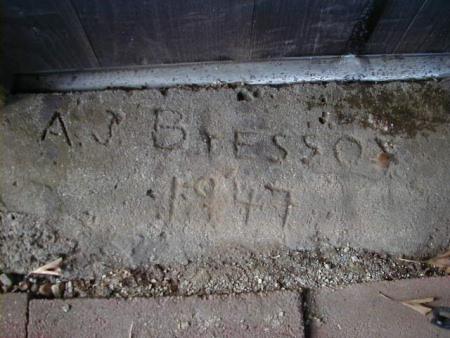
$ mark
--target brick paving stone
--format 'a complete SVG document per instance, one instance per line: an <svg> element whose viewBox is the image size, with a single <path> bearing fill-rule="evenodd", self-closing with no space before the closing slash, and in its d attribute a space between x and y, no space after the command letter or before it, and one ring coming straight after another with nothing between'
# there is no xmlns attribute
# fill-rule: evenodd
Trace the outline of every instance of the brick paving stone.
<svg viewBox="0 0 450 338"><path fill-rule="evenodd" d="M429 304L435 306L450 306L450 276L446 277L416 279L391 282L381 282L355 285L335 290L328 288L321 289L311 294L311 315L314 316L310 329L311 337L362 337L366 338L377 337L387 337L391 338L402 337L450 337L450 332L429 323L430 317L425 316L397 302L386 299L379 295L379 291L396 300L408 300L426 297L436 297L435 302Z"/></svg>
<svg viewBox="0 0 450 338"><path fill-rule="evenodd" d="M6 338L13 337L15 338L26 337L27 315L27 294L5 294L0 296L0 338Z"/></svg>
<svg viewBox="0 0 450 338"><path fill-rule="evenodd" d="M29 325L28 329L29 337L173 337L200 337L204 336L237 337L304 337L300 294L288 291L265 294L254 294L219 296L178 298L134 299L128 300L106 299L39 300L30 301Z"/></svg>

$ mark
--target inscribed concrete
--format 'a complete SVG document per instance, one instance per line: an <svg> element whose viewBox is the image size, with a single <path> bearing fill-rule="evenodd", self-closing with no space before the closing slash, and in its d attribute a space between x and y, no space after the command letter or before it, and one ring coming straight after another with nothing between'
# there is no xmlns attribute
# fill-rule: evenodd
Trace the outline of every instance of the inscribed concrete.
<svg viewBox="0 0 450 338"><path fill-rule="evenodd" d="M25 273L60 256L64 257L67 264L65 271L81 275L101 273L105 268L171 262L186 263L190 257L228 246L242 246L259 251L267 247L285 247L293 249L312 249L322 242L334 246L347 246L398 255L428 255L447 249L450 239L450 134L450 91L448 82L357 84L309 84L280 87L176 88L165 90L108 91L60 94L34 94L11 96L4 110L1 127L2 171L0 191L2 258L0 269Z"/></svg>

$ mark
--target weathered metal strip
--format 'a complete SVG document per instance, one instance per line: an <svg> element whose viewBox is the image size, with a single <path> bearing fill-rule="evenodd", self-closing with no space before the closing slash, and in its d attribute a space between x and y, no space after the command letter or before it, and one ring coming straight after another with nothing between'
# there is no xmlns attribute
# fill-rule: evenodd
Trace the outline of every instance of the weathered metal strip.
<svg viewBox="0 0 450 338"><path fill-rule="evenodd" d="M450 75L450 54L423 54L425 55L365 56L315 57L284 59L276 61L237 63L230 62L163 65L146 67L81 70L62 72L49 72L17 75L15 82L15 92L45 92L99 90L111 88L153 88L168 87L178 85L213 85L231 83L241 83L251 85L277 85L310 82L343 81L374 81L417 80L433 78L441 78Z"/></svg>

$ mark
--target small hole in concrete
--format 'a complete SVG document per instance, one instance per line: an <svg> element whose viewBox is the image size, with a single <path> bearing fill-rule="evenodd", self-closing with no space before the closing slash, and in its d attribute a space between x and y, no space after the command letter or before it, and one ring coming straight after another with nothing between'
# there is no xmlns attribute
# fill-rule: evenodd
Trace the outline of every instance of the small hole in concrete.
<svg viewBox="0 0 450 338"><path fill-rule="evenodd" d="M325 118L321 117L319 117L319 121L321 124L325 124L326 122Z"/></svg>
<svg viewBox="0 0 450 338"><path fill-rule="evenodd" d="M237 93L237 100L240 101L245 101L246 99L244 93L241 91Z"/></svg>
<svg viewBox="0 0 450 338"><path fill-rule="evenodd" d="M156 194L152 189L148 189L146 193L147 196L153 199L156 199L157 195Z"/></svg>

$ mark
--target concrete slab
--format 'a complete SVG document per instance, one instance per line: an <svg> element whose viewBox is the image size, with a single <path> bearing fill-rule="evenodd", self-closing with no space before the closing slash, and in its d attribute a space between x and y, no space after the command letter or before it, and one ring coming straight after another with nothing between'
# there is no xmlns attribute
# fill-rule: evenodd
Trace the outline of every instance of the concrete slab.
<svg viewBox="0 0 450 338"><path fill-rule="evenodd" d="M0 337L5 338L15 338L26 337L28 301L27 294L4 294L0 296Z"/></svg>
<svg viewBox="0 0 450 338"><path fill-rule="evenodd" d="M304 337L303 330L300 295L292 292L278 292L267 294L255 294L220 296L213 296L203 299L198 297L118 300L111 299L35 300L30 301L30 320L28 328L29 337L209 337L213 336L234 337Z"/></svg>
<svg viewBox="0 0 450 338"><path fill-rule="evenodd" d="M313 249L320 240L334 246L361 248L385 253L426 256L445 251L450 241L450 171L449 82L420 83L295 85L284 87L218 88L88 92L12 96L5 108L0 132L2 136L2 178L0 187L2 259L0 268L26 273L61 256L67 259L64 271L79 275L102 274L105 268L176 262L186 263L190 257L230 246L240 246L256 250L267 248Z"/></svg>
<svg viewBox="0 0 450 338"><path fill-rule="evenodd" d="M450 332L430 323L430 319L416 311L397 302L386 299L379 295L379 291L396 300L409 300L427 297L437 297L436 301L428 304L432 306L450 306L450 276L448 277L430 278L389 282L381 282L351 286L343 289L334 290L329 288L325 288L313 293L311 313L316 319L313 318L311 326L311 337L390 337L394 338L413 337L450 337Z"/></svg>

